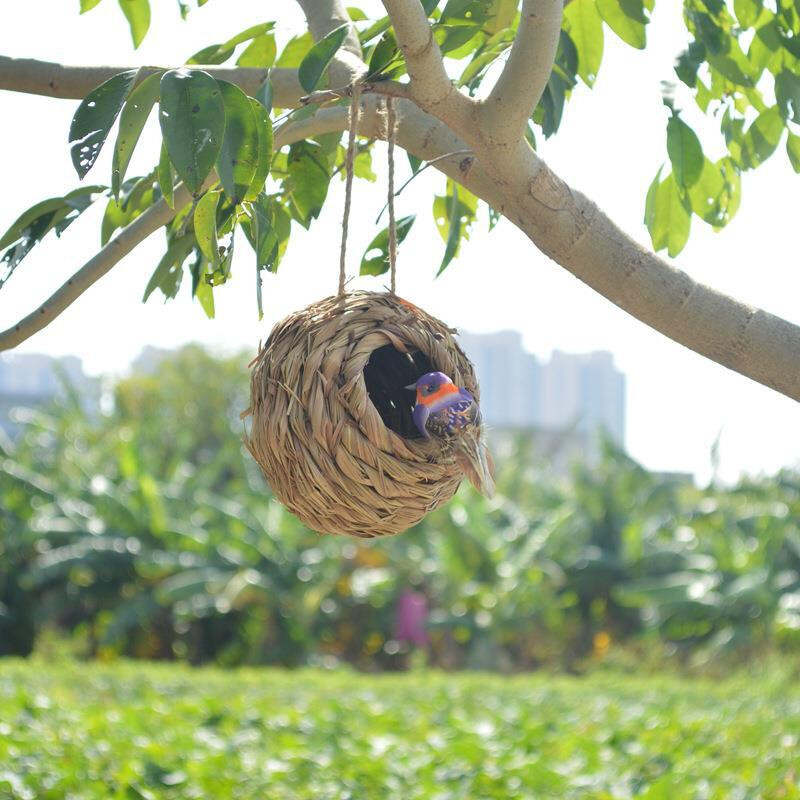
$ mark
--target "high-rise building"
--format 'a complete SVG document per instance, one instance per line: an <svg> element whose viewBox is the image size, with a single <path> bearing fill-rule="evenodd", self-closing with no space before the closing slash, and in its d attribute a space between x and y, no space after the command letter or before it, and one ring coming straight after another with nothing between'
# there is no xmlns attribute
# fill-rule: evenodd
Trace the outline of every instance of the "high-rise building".
<svg viewBox="0 0 800 800"><path fill-rule="evenodd" d="M93 388L94 383L84 374L81 360L73 355L57 358L39 354L21 354L11 353L0 356L0 428L9 434L17 429L11 417L13 407L41 405L58 396L67 384L78 391L83 399L92 405L97 398Z"/></svg>
<svg viewBox="0 0 800 800"><path fill-rule="evenodd" d="M553 431L571 429L587 437L602 429L618 444L623 445L625 436L625 376L615 367L612 354L604 351L576 355L556 350L548 361L543 363L523 348L521 335L514 330L488 334L463 333L459 336L460 342L475 365L481 385L481 401L484 417L490 427L535 428Z"/></svg>
<svg viewBox="0 0 800 800"><path fill-rule="evenodd" d="M622 445L625 437L625 376L615 368L612 354L605 351L597 351L587 354L571 354L556 350L549 361L543 368L544 374L540 421L541 427L558 429L572 426L589 435L599 429L605 430L613 440Z"/></svg>
<svg viewBox="0 0 800 800"><path fill-rule="evenodd" d="M515 331L504 331L490 334L477 334L463 333L459 334L459 341L476 367L481 387L481 405L486 420L495 426L514 427L525 427L535 424L541 415L541 388L542 368L535 357L523 349L521 333Z"/></svg>

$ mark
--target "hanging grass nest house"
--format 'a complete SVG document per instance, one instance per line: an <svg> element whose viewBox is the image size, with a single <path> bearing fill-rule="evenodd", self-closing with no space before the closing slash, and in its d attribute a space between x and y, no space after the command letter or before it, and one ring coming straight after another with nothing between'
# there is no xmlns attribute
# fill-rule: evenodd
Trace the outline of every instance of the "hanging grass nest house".
<svg viewBox="0 0 800 800"><path fill-rule="evenodd" d="M418 522L429 512L452 497L464 475L454 460L435 443L422 438L412 420L414 393L404 388L429 371L442 371L479 398L474 368L455 340L453 329L392 293L358 292L321 300L277 324L252 365L250 414L253 420L245 442L279 500L314 531L369 538L398 534Z"/></svg>

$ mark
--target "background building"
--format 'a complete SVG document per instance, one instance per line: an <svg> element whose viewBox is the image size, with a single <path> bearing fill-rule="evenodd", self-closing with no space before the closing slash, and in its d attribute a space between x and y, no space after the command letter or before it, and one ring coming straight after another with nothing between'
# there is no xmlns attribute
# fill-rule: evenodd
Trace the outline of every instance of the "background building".
<svg viewBox="0 0 800 800"><path fill-rule="evenodd" d="M0 429L10 436L16 429L12 412L15 407L27 407L41 405L64 394L67 386L72 387L85 403L94 406L97 400L96 382L85 375L81 360L73 355L58 358L37 354L11 354L0 355Z"/></svg>
<svg viewBox="0 0 800 800"><path fill-rule="evenodd" d="M615 367L612 354L603 350L585 354L572 354L555 350L549 361L541 362L523 348L521 335L514 330L489 334L461 333L459 339L475 366L481 383L481 404L487 424L495 428L531 428L552 431L572 430L583 438L592 436L599 430L604 430L620 447L625 445L625 376Z"/></svg>

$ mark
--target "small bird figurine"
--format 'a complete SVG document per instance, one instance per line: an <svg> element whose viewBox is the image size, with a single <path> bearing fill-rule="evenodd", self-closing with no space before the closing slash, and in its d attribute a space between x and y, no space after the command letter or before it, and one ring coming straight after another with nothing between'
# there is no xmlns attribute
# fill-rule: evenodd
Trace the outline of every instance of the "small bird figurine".
<svg viewBox="0 0 800 800"><path fill-rule="evenodd" d="M443 372L429 372L405 388L416 391L416 403L413 413L413 420L422 435L428 439L432 438L452 447L457 462L476 489L489 498L494 494L493 464L485 442L479 406L472 395L465 389L460 389Z"/></svg>

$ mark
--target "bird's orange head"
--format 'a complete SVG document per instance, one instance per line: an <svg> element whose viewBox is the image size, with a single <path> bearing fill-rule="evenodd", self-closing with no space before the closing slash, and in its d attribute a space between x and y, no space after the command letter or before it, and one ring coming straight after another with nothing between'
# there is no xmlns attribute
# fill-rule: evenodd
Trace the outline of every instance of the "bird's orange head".
<svg viewBox="0 0 800 800"><path fill-rule="evenodd" d="M424 406L430 406L450 395L459 393L459 389L451 380L448 376L441 372L432 372L424 375L418 379L415 383L405 387L416 391L416 404Z"/></svg>

